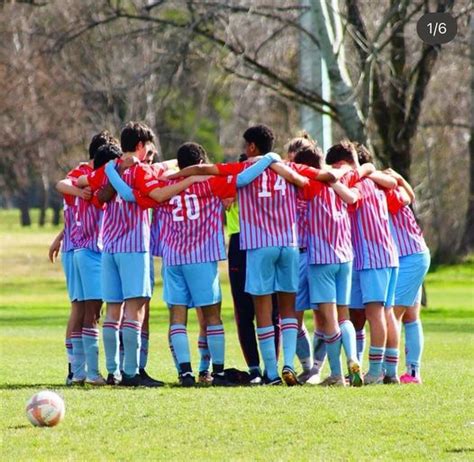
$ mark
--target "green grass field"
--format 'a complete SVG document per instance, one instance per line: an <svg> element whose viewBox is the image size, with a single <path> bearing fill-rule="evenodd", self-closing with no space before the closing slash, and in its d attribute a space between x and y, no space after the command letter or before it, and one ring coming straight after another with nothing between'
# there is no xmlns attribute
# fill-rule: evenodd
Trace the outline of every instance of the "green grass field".
<svg viewBox="0 0 474 462"><path fill-rule="evenodd" d="M454 267L439 267L428 275L427 284L429 307L423 311L426 344L423 365L424 386L383 386L362 388L328 389L306 386L297 388L273 387L217 389L209 388L181 389L175 386L176 376L166 341L167 313L161 299L161 286L156 290L152 306L149 372L170 384L163 389L64 388L66 365L63 337L68 313L68 303L60 264L51 265L47 259L48 246L57 229L19 229L16 212L0 212L0 282L0 366L0 389L2 406L0 459L5 461L32 460L374 460L404 459L409 460L474 460L474 378L473 367L474 353L473 260ZM66 419L56 428L35 428L27 421L24 410L27 399L41 389L54 389L65 398ZM223 270L224 320L227 336L227 365L244 369L244 361L238 345L227 278ZM190 325L194 363L197 357L195 315L191 315Z"/></svg>

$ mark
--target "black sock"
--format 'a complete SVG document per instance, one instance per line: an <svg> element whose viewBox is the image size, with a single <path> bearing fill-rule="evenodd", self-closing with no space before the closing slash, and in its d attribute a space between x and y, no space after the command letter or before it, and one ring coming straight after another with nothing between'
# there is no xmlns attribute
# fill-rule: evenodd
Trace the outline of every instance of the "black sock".
<svg viewBox="0 0 474 462"><path fill-rule="evenodd" d="M180 370L182 374L189 372L193 373L192 372L191 363L187 362L188 363L181 363L179 364Z"/></svg>

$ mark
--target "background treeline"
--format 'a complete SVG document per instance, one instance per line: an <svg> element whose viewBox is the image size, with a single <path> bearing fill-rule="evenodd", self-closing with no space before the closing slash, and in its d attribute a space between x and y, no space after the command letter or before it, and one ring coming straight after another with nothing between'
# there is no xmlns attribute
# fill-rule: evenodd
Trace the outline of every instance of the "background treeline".
<svg viewBox="0 0 474 462"><path fill-rule="evenodd" d="M53 220L59 221L61 202L54 190L54 183L79 161L87 158L86 148L91 135L104 127L118 135L121 126L130 119L145 120L159 135L160 151L165 159L173 157L177 146L188 139L203 143L213 160L235 159L241 149L241 133L249 124L263 122L276 129L278 151L301 128L300 113L302 104L314 111L327 113L333 122L333 140L346 136L368 143L382 166L390 165L406 175L415 187L418 198L416 210L437 261L453 261L471 249L474 237L472 115L472 6L469 0L452 1L262 0L253 1L137 0L29 0L0 2L0 207L19 207L21 223L30 224L29 208L40 207L40 225L46 222L46 209L53 208ZM448 11L457 18L458 34L454 41L439 48L423 44L416 34L416 23L423 12ZM302 45L305 41L326 59L332 95L329 99L300 75ZM312 27L302 26L304 16L312 15Z"/></svg>

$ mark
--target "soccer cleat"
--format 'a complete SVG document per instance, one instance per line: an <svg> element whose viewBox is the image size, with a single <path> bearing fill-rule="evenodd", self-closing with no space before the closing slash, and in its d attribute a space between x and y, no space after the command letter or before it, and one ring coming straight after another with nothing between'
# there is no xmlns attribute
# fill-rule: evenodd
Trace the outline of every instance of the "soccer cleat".
<svg viewBox="0 0 474 462"><path fill-rule="evenodd" d="M268 379L265 381L265 385L268 386L279 386L283 384L282 380L281 378L277 376L276 378L272 379Z"/></svg>
<svg viewBox="0 0 474 462"><path fill-rule="evenodd" d="M310 378L312 369L305 369L299 374L297 378L300 383L302 384L304 383Z"/></svg>
<svg viewBox="0 0 474 462"><path fill-rule="evenodd" d="M363 379L364 381L364 385L376 385L383 384L383 377L381 376L377 377L367 373L364 377Z"/></svg>
<svg viewBox="0 0 474 462"><path fill-rule="evenodd" d="M85 384L96 386L103 386L107 384L106 380L100 375L95 378L91 379L87 378L86 377Z"/></svg>
<svg viewBox="0 0 474 462"><path fill-rule="evenodd" d="M124 374L120 383L121 386L128 387L137 387L142 385L140 376L137 374L134 376L128 376Z"/></svg>
<svg viewBox="0 0 474 462"><path fill-rule="evenodd" d="M264 382L263 378L259 371L258 370L254 370L250 372L249 383L250 385L255 386L262 385Z"/></svg>
<svg viewBox="0 0 474 462"><path fill-rule="evenodd" d="M109 373L106 380L106 384L109 385L114 385L112 386L119 385L120 383L122 378L121 376L117 376L111 373Z"/></svg>
<svg viewBox="0 0 474 462"><path fill-rule="evenodd" d="M71 385L76 386L83 386L85 381L85 377L79 378L81 377L72 377L71 381Z"/></svg>
<svg viewBox="0 0 474 462"><path fill-rule="evenodd" d="M145 369L141 369L140 368L139 373L142 383L142 385L148 387L159 387L164 386L164 382L154 379L148 375L148 374Z"/></svg>
<svg viewBox="0 0 474 462"><path fill-rule="evenodd" d="M397 375L393 376L389 376L385 375L383 379L383 384L400 384L400 380L398 376Z"/></svg>
<svg viewBox="0 0 474 462"><path fill-rule="evenodd" d="M282 377L284 382L289 386L301 385L297 377L295 372L292 368L288 366L284 366L282 370Z"/></svg>
<svg viewBox="0 0 474 462"><path fill-rule="evenodd" d="M334 376L330 375L325 379L321 382L320 381L319 386L326 387L333 387L331 386L338 387L344 387L346 386L346 382L344 377L342 376Z"/></svg>
<svg viewBox="0 0 474 462"><path fill-rule="evenodd" d="M179 380L182 387L194 387L196 383L196 381L194 376L191 372L187 372L180 375L180 380Z"/></svg>
<svg viewBox="0 0 474 462"><path fill-rule="evenodd" d="M73 380L73 375L71 371L67 376L66 378L65 385L67 386L71 386L73 385L72 378Z"/></svg>
<svg viewBox="0 0 474 462"><path fill-rule="evenodd" d="M198 383L206 385L211 385L213 380L212 381L212 376L209 371L200 371L199 374L198 379Z"/></svg>
<svg viewBox="0 0 474 462"><path fill-rule="evenodd" d="M313 367L308 378L305 383L311 385L318 385L321 381L320 370L317 368Z"/></svg>
<svg viewBox="0 0 474 462"><path fill-rule="evenodd" d="M215 386L222 386L226 387L227 386L231 386L231 384L227 379L223 373L215 373L217 374L213 374L212 385Z"/></svg>
<svg viewBox="0 0 474 462"><path fill-rule="evenodd" d="M403 384L422 384L422 380L421 377L417 376L412 376L412 375L408 373L404 373L401 377L400 375L400 382Z"/></svg>
<svg viewBox="0 0 474 462"><path fill-rule="evenodd" d="M356 387L361 387L364 383L360 369L360 367L359 363L353 360L349 360L348 363L348 367L350 374L350 385Z"/></svg>

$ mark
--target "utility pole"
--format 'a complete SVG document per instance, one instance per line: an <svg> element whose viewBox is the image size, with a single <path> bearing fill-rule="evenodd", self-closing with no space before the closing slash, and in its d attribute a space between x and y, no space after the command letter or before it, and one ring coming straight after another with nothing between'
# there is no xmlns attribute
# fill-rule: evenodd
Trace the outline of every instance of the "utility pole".
<svg viewBox="0 0 474 462"><path fill-rule="evenodd" d="M300 32L300 39L299 68L299 75L300 85L320 94L325 100L330 101L330 84L326 65L319 48L306 33ZM328 115L324 115L305 105L301 105L300 110L300 125L304 129L316 140L325 153L332 144L332 132L331 119ZM300 25L319 40L315 17L315 12L311 4L310 0L301 0L301 5L309 9L301 16Z"/></svg>

